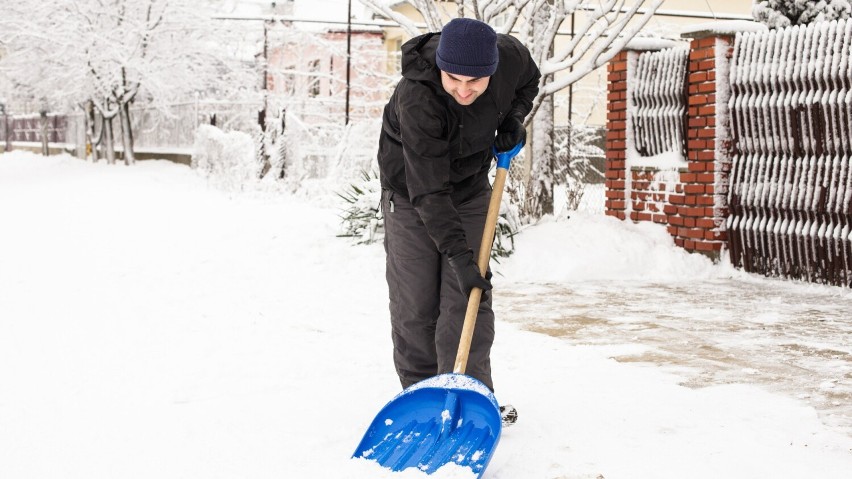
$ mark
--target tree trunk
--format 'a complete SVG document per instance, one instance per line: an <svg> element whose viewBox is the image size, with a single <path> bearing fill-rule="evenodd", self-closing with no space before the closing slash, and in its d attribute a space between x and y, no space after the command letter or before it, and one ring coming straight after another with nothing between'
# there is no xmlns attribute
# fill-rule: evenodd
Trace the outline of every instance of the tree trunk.
<svg viewBox="0 0 852 479"><path fill-rule="evenodd" d="M84 158L93 161L97 161L96 144L100 142L100 139L95 137L95 115L93 102L90 100L83 105L85 130L84 139Z"/></svg>
<svg viewBox="0 0 852 479"><path fill-rule="evenodd" d="M525 197L524 214L526 221L533 222L548 214L554 214L553 182L555 166L554 129L554 102L553 95L549 95L542 98L541 105L532 119L528 150L530 167ZM543 34L547 28L554 7L552 0L548 0L539 7L533 19L533 30L536 35ZM544 76L542 87L553 80L553 76ZM551 44L549 51L553 48Z"/></svg>
<svg viewBox="0 0 852 479"><path fill-rule="evenodd" d="M533 118L528 151L530 155L531 167L524 207L525 217L531 222L539 219L545 215L554 213L553 179L555 167L554 134L554 110L553 95L544 99L537 113Z"/></svg>
<svg viewBox="0 0 852 479"><path fill-rule="evenodd" d="M13 131L10 127L10 119L8 113L4 111L4 128L5 144L4 151L8 152L12 151L12 137Z"/></svg>
<svg viewBox="0 0 852 479"><path fill-rule="evenodd" d="M116 158L114 144L114 136L112 120L115 116L104 117L103 118L103 143L106 157L108 164L115 164Z"/></svg>
<svg viewBox="0 0 852 479"><path fill-rule="evenodd" d="M136 160L135 158L131 123L130 118L129 103L125 103L119 106L118 113L120 122L122 137L122 143L124 154L124 160L126 165L134 165Z"/></svg>

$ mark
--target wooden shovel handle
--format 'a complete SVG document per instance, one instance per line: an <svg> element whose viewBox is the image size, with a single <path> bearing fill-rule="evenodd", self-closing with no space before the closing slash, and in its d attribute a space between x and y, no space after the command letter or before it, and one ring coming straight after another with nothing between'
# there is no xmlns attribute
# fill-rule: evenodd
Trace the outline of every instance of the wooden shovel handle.
<svg viewBox="0 0 852 479"><path fill-rule="evenodd" d="M507 168L497 167L496 172L496 177L494 182L479 253L477 264L483 277L487 271L494 237L502 199L502 195L508 172ZM474 287L471 291L464 321L463 328L454 367L454 373L463 374L465 373L482 293L482 289Z"/></svg>

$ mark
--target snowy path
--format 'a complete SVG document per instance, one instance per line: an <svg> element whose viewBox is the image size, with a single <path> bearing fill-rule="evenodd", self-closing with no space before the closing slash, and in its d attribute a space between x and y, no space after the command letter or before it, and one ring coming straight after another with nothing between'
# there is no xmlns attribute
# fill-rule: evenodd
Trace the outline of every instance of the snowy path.
<svg viewBox="0 0 852 479"><path fill-rule="evenodd" d="M701 280L685 284L650 282L594 282L570 285L563 284L527 285L512 288L501 296L502 318L520 324L526 329L556 336L572 344L607 346L631 344L641 346L638 350L614 355L616 360L658 366L681 377L680 383L690 388L739 383L759 384L767 389L802 399L816 408L825 422L852 435L852 298L845 290L751 278Z"/></svg>
<svg viewBox="0 0 852 479"><path fill-rule="evenodd" d="M143 162L131 168L16 153L0 156L0 478L233 479L241 478L470 479L469 471L445 469L429 477L416 471L394 474L348 458L376 411L400 389L392 368L382 245L354 247L335 236L340 223L329 197L297 197L279 192L225 193L211 187L188 168L164 162ZM518 236L519 252L499 267L495 282L499 323L492 359L498 399L518 406L522 422L505 432L484 479L749 479L754 477L848 479L852 464L852 440L842 421L829 417L828 392L848 393L849 357L804 353L805 348L848 354L848 330L842 325L852 297L850 291L749 279L674 248L663 229L579 214L569 221L537 225ZM687 303L680 293L709 281L720 291L702 304ZM795 359L798 350L803 356L789 365L814 371L812 379L790 374L785 358ZM521 327L571 333L558 338L526 331ZM751 296L725 297L724 287L753 292ZM818 328L810 325L814 310L826 315ZM775 372L791 380L769 384L767 377ZM634 300L648 291L655 294L647 303ZM790 343L789 353L773 352Z"/></svg>

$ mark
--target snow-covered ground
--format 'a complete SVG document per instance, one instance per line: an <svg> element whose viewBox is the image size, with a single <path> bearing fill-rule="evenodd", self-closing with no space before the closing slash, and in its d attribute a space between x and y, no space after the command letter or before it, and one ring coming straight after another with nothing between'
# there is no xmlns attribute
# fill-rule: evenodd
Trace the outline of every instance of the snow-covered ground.
<svg viewBox="0 0 852 479"><path fill-rule="evenodd" d="M381 245L353 246L338 237L338 210L332 196L291 195L268 189L233 194L212 187L187 167L156 161L129 167L87 163L71 158L12 153L0 158L0 478L414 478L427 476L415 471L394 474L349 457L375 414L400 389L392 367ZM652 225L634 225L599 216L575 214L569 220L547 221L518 235L518 253L499 265L494 280L498 330L493 356L498 400L516 405L521 422L505 431L485 477L490 479L647 478L849 478L852 467L849 390L852 379L852 294L847 290L749 277L673 247L665 231ZM470 478L469 471L446 469L431 478Z"/></svg>

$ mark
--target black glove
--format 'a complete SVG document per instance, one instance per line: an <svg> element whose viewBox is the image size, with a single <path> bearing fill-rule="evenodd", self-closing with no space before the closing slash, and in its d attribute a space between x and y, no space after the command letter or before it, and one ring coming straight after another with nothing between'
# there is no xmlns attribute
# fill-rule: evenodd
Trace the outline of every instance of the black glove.
<svg viewBox="0 0 852 479"><path fill-rule="evenodd" d="M480 270L473 258L473 250L467 250L466 252L449 257L448 259L456 274L459 285L462 291L467 295L469 295L473 287L477 287L483 290L482 301L486 300L487 296L485 292L492 289L490 281L491 275L490 271L486 271L486 277L482 277Z"/></svg>
<svg viewBox="0 0 852 479"><path fill-rule="evenodd" d="M495 148L499 152L509 151L516 145L525 141L526 137L526 130L522 122L517 116L507 116L498 128L496 137L494 143Z"/></svg>

